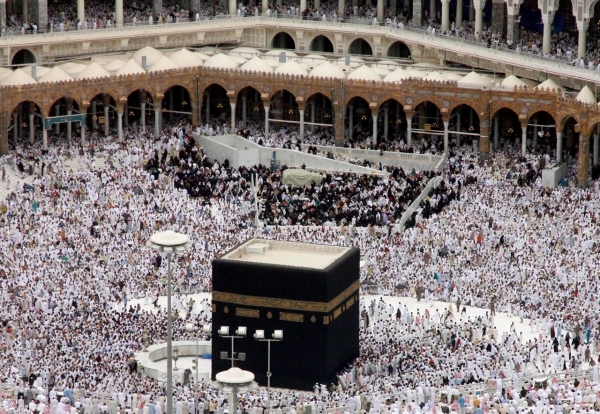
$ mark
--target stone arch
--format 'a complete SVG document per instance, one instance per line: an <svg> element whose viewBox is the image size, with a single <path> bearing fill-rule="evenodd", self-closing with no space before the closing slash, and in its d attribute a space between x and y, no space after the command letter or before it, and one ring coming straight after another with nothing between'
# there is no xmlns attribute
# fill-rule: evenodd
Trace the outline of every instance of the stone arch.
<svg viewBox="0 0 600 414"><path fill-rule="evenodd" d="M264 122L265 114L264 102L262 101L261 92L252 86L247 86L242 88L237 92L236 117L235 117L238 122L242 122L244 128L248 123L248 121L256 123L259 122ZM245 104L246 110L244 116L244 95L246 103ZM244 119L247 122L244 124Z"/></svg>
<svg viewBox="0 0 600 414"><path fill-rule="evenodd" d="M548 153L552 153L552 148L556 148L556 122L554 116L547 111L541 110L535 112L529 116L527 120L528 128L528 133L531 129L532 137L533 147L540 146Z"/></svg>
<svg viewBox="0 0 600 414"><path fill-rule="evenodd" d="M282 31L275 34L271 40L270 44L273 49L277 49L294 50L296 49L296 45L297 43L293 36L288 33L284 31Z"/></svg>
<svg viewBox="0 0 600 414"><path fill-rule="evenodd" d="M334 46L332 41L327 35L319 34L312 39L310 43L309 50L312 52L334 53Z"/></svg>
<svg viewBox="0 0 600 414"><path fill-rule="evenodd" d="M164 97L162 100L162 110L164 115L171 121L172 121L178 118L192 117L192 96L188 88L179 84L174 84L166 89L164 92Z"/></svg>
<svg viewBox="0 0 600 414"><path fill-rule="evenodd" d="M117 98L108 93L98 93L89 100L90 104L86 111L86 123L93 128L92 129L106 132L110 132L110 125L115 126L117 117Z"/></svg>
<svg viewBox="0 0 600 414"><path fill-rule="evenodd" d="M12 55L11 60L11 65L18 67L34 64L38 61L37 57L34 52L28 49L24 48L19 50L18 50Z"/></svg>
<svg viewBox="0 0 600 414"><path fill-rule="evenodd" d="M558 131L563 131L564 128L567 122L569 122L571 118L572 119L574 120L575 124L579 123L577 119L574 115L569 114L569 115L564 116L559 122L557 125Z"/></svg>
<svg viewBox="0 0 600 414"><path fill-rule="evenodd" d="M329 124L333 127L335 116L335 112L331 98L325 94L318 92L310 94L306 99L305 122L311 122L325 124ZM314 130L313 126L310 130Z"/></svg>
<svg viewBox="0 0 600 414"><path fill-rule="evenodd" d="M500 142L505 142L507 141L514 142L522 137L522 124L517 113L511 107L503 107L497 109L491 117L495 122L498 122L498 127L493 129L498 131L498 138L494 137L495 142L497 142L499 147Z"/></svg>
<svg viewBox="0 0 600 414"><path fill-rule="evenodd" d="M459 146L464 143L468 143L472 144L474 139L478 139L481 131L480 124L480 117L476 110L471 106L467 104L457 104L450 112L449 125L450 143Z"/></svg>
<svg viewBox="0 0 600 414"><path fill-rule="evenodd" d="M389 46L387 52L387 57L394 58L404 58L409 59L412 55L410 47L405 43L400 41L396 41Z"/></svg>
<svg viewBox="0 0 600 414"><path fill-rule="evenodd" d="M42 107L36 102L31 100L23 100L15 105L10 113L11 117L10 121L12 125L6 125L12 138L12 143L15 144L20 141L29 141L30 137L30 119L29 114L34 113L33 121L34 125L34 137L35 135L35 131L42 128L42 124L41 124L43 113ZM15 120L15 113L17 117Z"/></svg>
<svg viewBox="0 0 600 414"><path fill-rule="evenodd" d="M407 125L406 116L402 103L397 98L387 98L379 104L378 123L378 136L381 137L381 141L384 142L385 140L390 141L401 140L406 138ZM387 138L386 135L386 110L387 112Z"/></svg>
<svg viewBox="0 0 600 414"><path fill-rule="evenodd" d="M296 101L296 95L288 89L279 89L270 95L269 116L269 121L273 120L275 122L274 127L280 126L282 125L276 121L299 121L299 111L298 104Z"/></svg>
<svg viewBox="0 0 600 414"><path fill-rule="evenodd" d="M348 53L351 55L362 55L373 56L373 52L374 48L366 39L359 37L353 40L348 47Z"/></svg>
<svg viewBox="0 0 600 414"><path fill-rule="evenodd" d="M228 122L231 118L231 107L229 98L227 95L227 89L219 83L214 82L205 87L202 93L202 116L206 122L211 122L216 119L219 122Z"/></svg>
<svg viewBox="0 0 600 414"><path fill-rule="evenodd" d="M346 113L344 129L348 129L347 137L351 140L368 140L372 137L373 123L372 110L367 99L359 95L355 95L348 100L345 107L345 113Z"/></svg>
<svg viewBox="0 0 600 414"><path fill-rule="evenodd" d="M78 112L79 108L79 103L76 99L69 96L63 96L56 98L48 108L44 108L47 115L46 116L50 117L57 116L55 108L57 104L61 106L59 115L66 115L66 106L67 100L72 100L73 109Z"/></svg>
<svg viewBox="0 0 600 414"><path fill-rule="evenodd" d="M444 129L442 113L440 107L434 102L430 100L425 100L415 103L411 121L412 135L412 142L424 139L427 143L434 144L439 148L443 143L443 133Z"/></svg>

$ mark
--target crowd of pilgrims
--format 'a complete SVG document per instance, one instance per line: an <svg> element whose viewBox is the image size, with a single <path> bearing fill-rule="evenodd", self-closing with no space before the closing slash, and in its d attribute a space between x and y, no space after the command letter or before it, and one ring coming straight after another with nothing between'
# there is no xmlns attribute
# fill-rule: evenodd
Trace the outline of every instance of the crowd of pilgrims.
<svg viewBox="0 0 600 414"><path fill-rule="evenodd" d="M175 340L193 339L183 328L186 322L209 323L212 315L208 301L190 302L190 292L211 291L210 266L212 259L250 237L359 246L365 262L360 274L383 299L361 301L360 357L340 377L338 386L322 385L313 392L255 390L242 397L238 410L254 413L271 398L272 406L298 413L320 412L332 401L346 411L434 414L439 408L439 390L457 395L461 384L496 380L481 397L466 396L469 409L511 413L527 399L543 414L569 400L569 409L585 412L596 402L600 299L595 259L598 253L600 194L597 181L587 191L571 186L550 190L540 188L539 176L529 185L517 186L507 175L527 173L535 159L520 160L509 151L495 154L482 165L470 145L453 151L439 185L415 215L413 225L404 232L391 231L395 210L384 223L384 215L418 195L427 174L396 171L386 180L329 173L325 180L329 190L282 188L279 173L260 167L236 171L211 160L190 138L191 126L182 122L166 126L159 140L135 125L127 127L123 144L93 132L83 153L83 169L66 168L68 158L77 157L77 150L61 136L50 135L50 151L42 155L40 144L21 144L2 160L2 169L8 169L14 191L0 203L0 261L1 382L15 388L0 396L0 411L67 413L73 407L92 414L98 410L98 399L81 391L109 393L109 412L150 407L156 413L164 412L164 388L149 377L132 369L133 354L142 348L143 330L148 330L151 343L165 341L165 311L159 307L150 312L126 302L140 297L153 304L165 291L166 266L157 266L156 253L146 247L146 240L156 231L170 229L191 235L193 247L174 262ZM326 200L333 186L337 199L347 206L328 226L255 227L250 216L254 201L247 183L255 172L260 178L260 195L267 207L288 202L289 219L296 213L319 218L317 201ZM203 382L193 390L189 385L176 386L177 414L195 413L194 397L199 397L198 410L212 412L227 403L224 394ZM523 381L531 374L589 369L585 382L556 383L536 391ZM528 326L524 335L521 325L499 334L495 324L495 311L522 318ZM413 296L423 301L417 312L389 304L389 295ZM27 167L18 176L10 173L11 165L34 163L35 179L26 185ZM477 316L468 307L489 308L489 313ZM358 210L368 220L351 219ZM52 390L64 390L65 399L60 399ZM445 301L433 311L432 300ZM449 409L459 412L456 400ZM198 189L196 198L187 194Z"/></svg>

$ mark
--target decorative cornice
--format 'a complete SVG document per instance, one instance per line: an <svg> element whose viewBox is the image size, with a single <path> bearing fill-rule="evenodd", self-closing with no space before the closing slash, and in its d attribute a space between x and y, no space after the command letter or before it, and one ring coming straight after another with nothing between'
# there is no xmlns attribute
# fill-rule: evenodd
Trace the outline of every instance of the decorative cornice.
<svg viewBox="0 0 600 414"><path fill-rule="evenodd" d="M356 281L337 296L329 302L318 302L294 300L244 295L217 291L212 291L212 302L226 303L239 305L300 311L326 313L330 312L338 306L345 300L359 289L360 282Z"/></svg>

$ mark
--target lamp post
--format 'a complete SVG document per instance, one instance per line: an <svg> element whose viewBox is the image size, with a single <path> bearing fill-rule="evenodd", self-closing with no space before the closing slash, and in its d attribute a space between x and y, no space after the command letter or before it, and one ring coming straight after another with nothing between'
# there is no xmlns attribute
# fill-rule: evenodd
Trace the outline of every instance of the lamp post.
<svg viewBox="0 0 600 414"><path fill-rule="evenodd" d="M267 409L271 410L270 409L270 379L272 375L270 368L270 360L271 346L271 342L278 342L283 340L283 330L274 330L273 335L272 333L272 338L265 338L265 334L264 330L256 330L254 336L257 341L262 341L268 343L268 350L267 373L267 387L268 391L267 402Z"/></svg>
<svg viewBox="0 0 600 414"><path fill-rule="evenodd" d="M148 330L146 329L144 329L142 333L142 339L144 347L142 351L144 352L148 352L149 334Z"/></svg>
<svg viewBox="0 0 600 414"><path fill-rule="evenodd" d="M195 367L196 371L195 386L194 398L195 402L195 406L196 412L198 405L198 388L197 390L198 383L199 361L199 355L198 351L199 343L199 337L200 336L196 335L196 354ZM185 328L187 332L194 332L194 323L187 323ZM211 325L203 325L202 330L205 333L209 333L211 329Z"/></svg>
<svg viewBox="0 0 600 414"><path fill-rule="evenodd" d="M173 350L173 353L172 357L175 362L175 367L173 369L174 371L178 371L177 365L178 355L178 349L176 346Z"/></svg>
<svg viewBox="0 0 600 414"><path fill-rule="evenodd" d="M173 410L173 374L172 363L173 359L172 350L172 324L171 301L172 289L171 282L172 278L171 259L173 253L182 253L192 245L188 236L183 234L170 231L166 231L157 233L150 237L147 246L161 253L166 253L168 258L167 300L167 311L168 315L167 334L167 405L166 414L172 414Z"/></svg>
<svg viewBox="0 0 600 414"><path fill-rule="evenodd" d="M219 336L223 338L231 338L231 357L228 357L226 351L221 352L220 355L221 359L230 359L232 369L234 366L234 361L238 360L241 361L245 361L246 355L245 353L238 353L238 358L235 357L234 346L234 340L236 339L245 338L247 334L247 327L238 327L234 334L230 335L228 326L221 326L218 332Z"/></svg>

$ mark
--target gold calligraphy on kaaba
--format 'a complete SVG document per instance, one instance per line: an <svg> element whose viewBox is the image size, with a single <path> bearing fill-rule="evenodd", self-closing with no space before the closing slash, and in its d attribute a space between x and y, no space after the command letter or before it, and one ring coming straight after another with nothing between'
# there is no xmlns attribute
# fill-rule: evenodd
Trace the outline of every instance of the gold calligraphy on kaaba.
<svg viewBox="0 0 600 414"><path fill-rule="evenodd" d="M213 302L219 302L247 306L282 309L306 312L313 312L326 313L330 312L356 292L359 288L359 281L356 281L337 296L329 302L316 302L263 297L237 294L217 291L213 291L212 296Z"/></svg>
<svg viewBox="0 0 600 414"><path fill-rule="evenodd" d="M247 317L255 318L259 318L260 314L259 310L254 309L250 309L238 307L236 307L236 316Z"/></svg>
<svg viewBox="0 0 600 414"><path fill-rule="evenodd" d="M304 320L304 316L303 314L284 312L280 312L280 320L295 322L300 322L301 324Z"/></svg>

